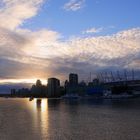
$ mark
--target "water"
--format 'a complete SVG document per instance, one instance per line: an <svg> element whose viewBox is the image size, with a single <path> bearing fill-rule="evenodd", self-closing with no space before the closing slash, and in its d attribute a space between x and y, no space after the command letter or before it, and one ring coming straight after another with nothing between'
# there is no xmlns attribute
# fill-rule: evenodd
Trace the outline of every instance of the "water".
<svg viewBox="0 0 140 140"><path fill-rule="evenodd" d="M20 99L18 98L14 99L10 99L0 98L0 140L140 140L140 100L138 99L120 100L116 101L106 100L81 100L73 101L51 100L44 99L40 100L34 99L33 101L29 101L29 99Z"/></svg>

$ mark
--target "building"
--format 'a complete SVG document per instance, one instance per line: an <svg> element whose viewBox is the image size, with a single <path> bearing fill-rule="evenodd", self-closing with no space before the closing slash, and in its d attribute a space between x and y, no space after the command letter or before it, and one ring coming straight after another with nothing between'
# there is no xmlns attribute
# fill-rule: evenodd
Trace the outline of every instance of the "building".
<svg viewBox="0 0 140 140"><path fill-rule="evenodd" d="M72 86L77 86L78 84L78 75L73 73L70 73L69 76L69 85Z"/></svg>
<svg viewBox="0 0 140 140"><path fill-rule="evenodd" d="M48 91L47 89L48 93L47 91L49 97L58 97L60 94L60 80L55 78L49 78L48 81L47 87Z"/></svg>
<svg viewBox="0 0 140 140"><path fill-rule="evenodd" d="M66 94L77 94L78 92L78 75L73 73L70 73L69 76L69 81L66 81L65 84L65 88Z"/></svg>
<svg viewBox="0 0 140 140"><path fill-rule="evenodd" d="M78 85L78 95L83 96L87 95L86 94L87 86L85 82L83 81L81 81Z"/></svg>
<svg viewBox="0 0 140 140"><path fill-rule="evenodd" d="M41 79L40 81L39 78L36 82L36 87L41 87L42 85Z"/></svg>
<svg viewBox="0 0 140 140"><path fill-rule="evenodd" d="M47 95L47 87L43 85L42 84L41 80L38 79L36 82L36 84L32 86L31 91L31 96L36 97L46 97Z"/></svg>
<svg viewBox="0 0 140 140"><path fill-rule="evenodd" d="M16 89L11 89L11 95L14 96L16 95Z"/></svg>

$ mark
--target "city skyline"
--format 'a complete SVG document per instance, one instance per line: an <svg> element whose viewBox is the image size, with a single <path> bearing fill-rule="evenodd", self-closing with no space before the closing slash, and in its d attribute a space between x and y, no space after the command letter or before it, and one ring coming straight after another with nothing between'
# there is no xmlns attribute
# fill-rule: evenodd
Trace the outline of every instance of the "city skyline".
<svg viewBox="0 0 140 140"><path fill-rule="evenodd" d="M140 71L140 0L0 0L0 140L93 140L121 140L140 139Z"/></svg>
<svg viewBox="0 0 140 140"><path fill-rule="evenodd" d="M140 24L139 14L140 12L139 6L140 2L139 0L123 0L125 1L117 0L116 1L110 0L62 0L61 2L56 0L29 0L31 1L23 0L20 1L16 0L2 0L0 3L0 56L0 84L9 83L33 83L36 79L40 79L45 83L47 78L52 77L57 77L60 79L66 79L67 73L74 72L85 77L91 72L94 74L104 71L129 70L135 69L136 71L140 70Z"/></svg>

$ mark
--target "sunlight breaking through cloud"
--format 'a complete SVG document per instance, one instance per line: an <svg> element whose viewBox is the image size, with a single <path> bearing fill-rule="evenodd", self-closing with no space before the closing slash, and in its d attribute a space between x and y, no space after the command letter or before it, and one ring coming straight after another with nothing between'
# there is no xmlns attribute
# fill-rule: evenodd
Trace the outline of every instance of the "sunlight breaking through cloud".
<svg viewBox="0 0 140 140"><path fill-rule="evenodd" d="M86 73L90 71L95 72L101 71L105 69L111 70L120 69L130 69L134 68L140 71L140 28L134 28L122 31L112 35L101 36L93 37L95 36L85 37L78 37L71 39L63 40L62 34L56 31L49 29L44 28L37 31L32 31L29 29L21 28L20 24L21 25L28 19L36 15L38 12L43 1L44 0L29 0L31 1L23 0L4 0L0 3L4 4L0 11L0 16L1 20L0 25L0 79L26 79L25 77L31 78L38 77L43 79L53 75L58 77L64 79L66 75L70 72L76 72L80 74ZM69 6L71 10L77 10L80 8L84 1L76 1L74 0L69 2L66 6L67 7ZM84 32L88 33L97 32L101 31L101 28L97 29L93 28Z"/></svg>
<svg viewBox="0 0 140 140"><path fill-rule="evenodd" d="M78 71L79 73L83 73L89 69L93 71L97 71L102 69L113 68L121 68L119 69L128 68L134 68L139 69L140 45L140 28L133 28L135 29L126 30L110 36L101 36L97 37L77 38L70 40L62 41L58 39L62 37L57 32L45 30L40 31L36 32L28 31L21 32L21 30L14 32L11 38L11 32L5 34L0 30L1 34L5 40L3 38L0 42L3 42L0 44L1 52L1 58L0 56L1 65L7 69L7 73L3 68L0 68L1 72L5 72L2 74L6 76L9 75L10 77L10 72L14 72L17 77L20 70L22 77L28 76L27 75L32 77L33 73L37 75L42 73L42 76L53 75L58 75L72 71ZM11 48L14 50L19 50L14 52L9 49ZM6 41L8 38L8 42Z"/></svg>

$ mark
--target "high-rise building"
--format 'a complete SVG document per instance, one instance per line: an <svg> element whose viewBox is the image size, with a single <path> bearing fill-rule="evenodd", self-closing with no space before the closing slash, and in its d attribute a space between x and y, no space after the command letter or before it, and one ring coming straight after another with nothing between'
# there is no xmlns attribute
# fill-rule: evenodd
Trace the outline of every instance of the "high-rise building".
<svg viewBox="0 0 140 140"><path fill-rule="evenodd" d="M65 92L68 94L77 94L78 92L78 75L74 73L70 73L69 76L69 81L66 81L65 84Z"/></svg>
<svg viewBox="0 0 140 140"><path fill-rule="evenodd" d="M50 78L49 77L47 86L48 90L48 96L52 96L51 97L55 96L59 96L60 90L60 80L55 78Z"/></svg>
<svg viewBox="0 0 140 140"><path fill-rule="evenodd" d="M78 84L78 75L73 73L70 73L69 76L69 85L72 86L77 86Z"/></svg>
<svg viewBox="0 0 140 140"><path fill-rule="evenodd" d="M38 87L42 86L42 84L41 80L38 79L36 82L36 86Z"/></svg>
<svg viewBox="0 0 140 140"><path fill-rule="evenodd" d="M46 87L43 85L42 84L41 80L38 79L36 82L36 84L32 86L31 91L32 96L35 97L46 97L47 91Z"/></svg>
<svg viewBox="0 0 140 140"><path fill-rule="evenodd" d="M11 95L15 95L16 93L16 89L11 89Z"/></svg>

